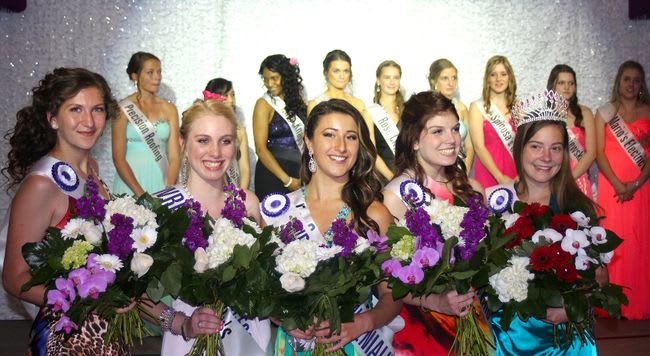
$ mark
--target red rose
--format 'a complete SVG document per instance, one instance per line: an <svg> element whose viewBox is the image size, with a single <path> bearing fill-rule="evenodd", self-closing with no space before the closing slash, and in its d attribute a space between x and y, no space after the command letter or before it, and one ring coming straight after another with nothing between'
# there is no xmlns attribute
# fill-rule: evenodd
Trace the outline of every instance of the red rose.
<svg viewBox="0 0 650 356"><path fill-rule="evenodd" d="M553 269L554 265L553 258L555 253L550 246L541 246L534 249L530 256L530 259L532 266L533 271L549 271Z"/></svg>
<svg viewBox="0 0 650 356"><path fill-rule="evenodd" d="M551 212L551 211L550 207L546 205L542 205L538 203L533 203L529 204L521 211L520 215L522 216L541 217L545 215L547 213Z"/></svg>
<svg viewBox="0 0 650 356"><path fill-rule="evenodd" d="M567 229L577 229L577 223L572 219L570 215L564 214L560 215L556 215L551 218L551 228L554 229L564 235Z"/></svg>
<svg viewBox="0 0 650 356"><path fill-rule="evenodd" d="M571 283L575 282L578 278L578 274L574 264L567 264L562 268L560 268L556 269L556 274L558 278L558 279Z"/></svg>
<svg viewBox="0 0 650 356"><path fill-rule="evenodd" d="M514 224L514 225L507 229L505 232L506 235L514 233L515 237L511 241L506 244L506 248L511 249L515 247L520 245L522 240L531 238L535 231L532 221L529 217L520 217Z"/></svg>

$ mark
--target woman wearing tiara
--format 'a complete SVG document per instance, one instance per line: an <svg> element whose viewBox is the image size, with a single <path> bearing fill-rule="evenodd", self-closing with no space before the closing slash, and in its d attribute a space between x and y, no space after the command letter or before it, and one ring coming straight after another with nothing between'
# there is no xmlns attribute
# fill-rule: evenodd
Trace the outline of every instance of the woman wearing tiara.
<svg viewBox="0 0 650 356"><path fill-rule="evenodd" d="M174 209L182 205L190 198L201 204L201 210L214 219L218 219L225 204L226 194L226 172L236 153L236 132L237 122L232 107L214 100L198 100L183 113L182 124L180 128L183 161L178 185L153 194L170 208ZM265 355L270 341L270 324L268 320L261 321L257 319L249 320L238 316L229 309L224 310L223 320L218 319L211 309L191 306L177 298L170 308L161 303L152 307L149 313L158 317L164 333L162 345L162 355L185 355L190 351L195 337L202 334L208 334L221 331L225 350L226 355ZM244 190L246 214L260 223L259 201L252 192Z"/></svg>
<svg viewBox="0 0 650 356"><path fill-rule="evenodd" d="M306 107L302 97L303 89L298 62L294 58L290 59L280 53L266 57L259 67L259 74L263 79L267 92L256 102L253 114L253 127L255 146L258 157L255 173L255 185L256 193L261 199L273 192L289 192L298 189L301 185L299 173L301 155L304 150L304 119L306 115Z"/></svg>
<svg viewBox="0 0 650 356"><path fill-rule="evenodd" d="M115 117L117 105L104 78L97 74L84 69L58 68L45 76L33 90L32 103L19 111L14 129L9 132L11 149L8 155L8 166L2 171L10 177L10 187L20 185L11 203L9 225L2 228L7 242L4 259L3 282L5 290L12 295L24 301L42 307L32 326L29 355L52 355L75 354L79 348L95 355L127 355L129 351L127 346L119 342L105 344L104 337L108 323L93 313L79 326L79 330L68 337L64 332L57 332L66 321L45 305L46 285L37 285L24 291L20 288L31 279L30 269L21 253L23 245L43 240L49 227L63 228L68 222L76 200L83 196L87 179L91 176L99 183L97 163L89 154L103 130L107 120ZM109 192L100 184L99 191L104 198L108 198Z"/></svg>
<svg viewBox="0 0 650 356"><path fill-rule="evenodd" d="M223 102L230 106L236 114L237 120L237 160L228 169L226 178L230 184L234 184L243 189L248 189L250 184L250 163L245 119L242 111L236 104L236 100L235 91L232 82L223 78L215 78L208 82L203 93L204 100L214 100Z"/></svg>
<svg viewBox="0 0 650 356"><path fill-rule="evenodd" d="M388 181L393 178L395 151L395 144L399 130L400 125L399 120L404 104L404 96L400 89L401 71L400 65L391 60L386 60L379 65L376 71L376 75L375 92L372 105L368 106L367 111L372 119L369 123L369 130L373 131L378 155L376 164L378 172Z"/></svg>
<svg viewBox="0 0 650 356"><path fill-rule="evenodd" d="M650 253L650 228L647 222L650 209L650 185L647 180L650 175L650 166L647 162L650 151L650 100L643 67L636 61L627 61L619 67L614 84L610 102L597 110L596 118L597 158L599 167L598 188L598 201L604 210L606 217L603 221L603 226L615 232L625 241L616 251L609 268L612 282L628 287L625 292L629 300L629 305L622 308L623 316L629 319L650 319L650 261L647 257Z"/></svg>
<svg viewBox="0 0 650 356"><path fill-rule="evenodd" d="M571 166L574 177L578 186L588 197L593 198L592 189L592 184L589 174L589 169L594 161L596 156L596 141L594 121L592 111L587 107L578 103L577 90L577 81L575 71L569 66L565 64L558 64L552 70L548 78L547 89L552 90L562 95L569 104L569 110L567 118L567 128L569 131L569 151L571 159Z"/></svg>
<svg viewBox="0 0 650 356"><path fill-rule="evenodd" d="M140 196L145 192L154 192L176 183L180 162L178 135L178 114L175 106L156 95L160 87L162 77L160 60L154 55L146 52L138 52L132 55L126 70L130 80L134 81L137 91L120 102L120 113L112 125L112 155L117 174L113 186L113 194L125 194Z"/></svg>
<svg viewBox="0 0 650 356"><path fill-rule="evenodd" d="M457 69L452 62L444 58L440 58L430 65L428 78L431 91L437 91L449 99L453 102L460 119L459 123L460 127L460 133L462 141L461 151L461 155L463 155L466 172L470 173L472 164L474 157L474 151L471 140L469 136L468 125L468 121L469 113L467 107L459 100L455 96L457 92L458 84L458 73Z"/></svg>
<svg viewBox="0 0 650 356"><path fill-rule="evenodd" d="M482 98L470 104L469 121L469 133L477 158L475 165L474 176L484 188L499 184L506 184L516 177L516 172L512 154L512 147L514 139L514 126L510 117L510 113L516 99L516 81L512 67L506 57L497 55L487 61L483 84Z"/></svg>
<svg viewBox="0 0 650 356"><path fill-rule="evenodd" d="M309 116L305 133L306 149L302 156L301 177L305 183L304 187L287 195L275 194L268 196L262 203L262 216L266 223L278 226L285 224L293 217L299 219L305 227L307 238L325 243L331 238L332 231L331 224L336 219L343 219L353 223L357 234L364 237L370 230L383 235L392 221L391 213L378 201L381 184L373 168L376 157L376 151L370 140L366 125L360 114L352 105L343 100L333 99L316 105ZM327 337L299 330L286 331L279 327L276 340L275 355L310 354L302 352L315 336L319 336L317 342L336 344L330 351L342 348L347 355L357 355L370 354L368 347L386 352L391 350L392 329L386 325L398 315L401 302L394 302L392 296L385 283L378 286L378 301L372 309L356 314L352 322L342 324L340 333ZM369 334L371 341L362 345L354 340L364 334Z"/></svg>
<svg viewBox="0 0 650 356"><path fill-rule="evenodd" d="M462 159L458 155L461 146L460 125L459 118L452 101L440 93L427 91L415 94L406 102L401 119L402 127L397 141L396 160L396 177L384 188L384 203L394 217L403 220L407 209L407 205L403 187L411 185L419 188L426 201L433 199L445 200L452 204L455 196L465 201L470 197L478 195L483 200L482 194L483 190L476 181L469 179L459 163ZM405 297L401 315L407 325L395 335L393 345L397 355L427 355L448 353L454 341L456 320L458 316L463 316L469 313L474 299L474 292L461 295L453 291L440 295L434 294L419 298ZM485 334L489 335L487 324L483 318L482 327Z"/></svg>
<svg viewBox="0 0 650 356"><path fill-rule="evenodd" d="M550 206L554 213L571 213L577 211L583 212L596 222L596 211L593 201L579 189L571 172L569 153L569 139L566 127L566 116L567 106L561 95L551 91L536 95L536 100L531 99L532 104L520 103L513 110L513 117L517 124L517 132L514 140L513 153L519 180L487 189L488 205L494 210L502 210L494 202L499 200L493 197L506 195L510 204L517 200ZM503 312L499 310L491 315L490 320L497 347L496 355L598 355L592 334L583 343L576 334L565 349L554 347L554 334L558 335L563 343L565 324L568 320L565 308L548 308L546 318L542 320L530 317L526 322L515 315L507 331L502 328L500 323ZM539 110L547 115L540 116ZM553 105L548 102L558 103Z"/></svg>

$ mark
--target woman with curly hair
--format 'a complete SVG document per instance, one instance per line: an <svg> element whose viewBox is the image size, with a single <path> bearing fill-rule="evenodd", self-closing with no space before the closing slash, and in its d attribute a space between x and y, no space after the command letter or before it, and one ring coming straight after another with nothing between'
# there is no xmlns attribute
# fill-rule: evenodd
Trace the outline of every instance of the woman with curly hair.
<svg viewBox="0 0 650 356"><path fill-rule="evenodd" d="M79 327L79 331L69 336L54 330L67 322L45 304L46 286L41 284L25 290L20 288L32 278L31 272L21 253L22 247L27 243L35 243L44 239L49 227L63 228L70 219L70 212L74 207L76 200L83 196L87 179L92 176L97 180L98 165L90 155L92 149L103 130L107 120L115 117L117 105L104 78L98 74L79 68L58 68L45 76L33 90L32 103L19 111L15 127L7 134L11 147L8 157L8 166L2 172L10 178L10 186L19 186L11 205L6 238L7 243L3 275L4 289L12 295L24 301L41 307L32 326L30 346L30 355L54 355L71 354L80 349L96 355L128 355L128 348L120 342L106 344L103 338L107 328L107 321L92 313ZM106 199L110 193L101 185L98 190Z"/></svg>
<svg viewBox="0 0 650 356"><path fill-rule="evenodd" d="M307 229L305 238L325 243L332 238L332 222L336 219L343 219L352 223L357 234L365 237L370 230L384 235L393 218L380 200L381 183L374 169L376 150L369 137L369 133L361 114L348 102L336 98L316 105L309 116L305 133L306 149L302 156L301 177L304 184L303 188L282 197L277 194L269 195L262 203L262 217L267 224L280 225L286 224L292 217L300 219L305 226L315 226ZM329 336L327 327L323 325L318 332L294 329L287 332L279 327L276 342L275 355L305 355L305 344L310 345L313 338L318 336L317 342L336 344L327 351L343 349L346 355L370 354L370 350L363 350L364 346L374 345L380 349L390 348L393 331L387 326L398 314L402 302L395 302L385 282L378 287L377 302L373 308L355 315L352 322L342 324L339 333ZM382 341L361 343L354 341L365 333L374 333L369 339Z"/></svg>
<svg viewBox="0 0 650 356"><path fill-rule="evenodd" d="M289 192L297 189L302 185L298 177L300 166L300 158L304 150L304 117L306 117L306 106L302 98L303 87L297 60L288 58L280 53L266 57L260 65L259 74L262 78L267 91L256 103L253 114L253 127L255 147L258 158L255 171L255 192L261 200L271 192Z"/></svg>

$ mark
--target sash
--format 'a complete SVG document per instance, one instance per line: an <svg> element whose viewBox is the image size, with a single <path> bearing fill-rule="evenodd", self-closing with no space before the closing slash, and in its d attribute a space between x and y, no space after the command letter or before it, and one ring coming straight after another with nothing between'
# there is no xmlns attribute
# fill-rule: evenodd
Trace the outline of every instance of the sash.
<svg viewBox="0 0 650 356"><path fill-rule="evenodd" d="M601 116L608 125L614 136L617 141L633 163L641 170L645 166L646 160L646 154L643 148L620 115L618 114L616 109L613 104L609 103L599 108L598 110L601 114Z"/></svg>
<svg viewBox="0 0 650 356"><path fill-rule="evenodd" d="M169 163L165 152L161 149L161 145L160 141L156 135L156 131L153 125L135 104L127 98L118 103L129 121L135 128L141 138L146 144L152 154L155 161L158 165L164 177L166 177Z"/></svg>
<svg viewBox="0 0 650 356"><path fill-rule="evenodd" d="M374 356L394 355L392 344L393 337L395 333L403 329L405 325L404 319L399 315L385 326L370 331L357 337L352 343L356 351L363 355ZM378 302L378 299L373 295L370 301L361 305L357 306L354 312L356 315L367 311L373 308Z"/></svg>
<svg viewBox="0 0 650 356"><path fill-rule="evenodd" d="M405 199L406 195L410 195L412 204L416 206L428 205L431 201L431 197L424 190L422 186L417 181L410 177L406 172L395 178L385 186L385 189L389 191L402 200L405 206L409 207L409 203Z"/></svg>
<svg viewBox="0 0 650 356"><path fill-rule="evenodd" d="M477 100L476 103L481 113L490 123L493 127L497 133L503 144L507 149L512 158L512 154L514 142L514 133L512 127L509 122L505 117L498 109L496 105L492 104L490 110L490 116L485 111L484 104L483 100Z"/></svg>
<svg viewBox="0 0 650 356"><path fill-rule="evenodd" d="M567 128L567 132L569 137L569 151L572 158L577 162L581 160L584 154L585 150L578 138L573 132L571 129Z"/></svg>
<svg viewBox="0 0 650 356"><path fill-rule="evenodd" d="M224 341L224 350L227 355L265 355L270 339L270 324L269 320L247 319L237 314L228 307L225 308L223 315L224 328L221 332L221 336ZM178 186L173 186L153 194L153 196L161 199L161 203L172 210L176 209L183 205L186 200L191 198L190 194L185 189ZM189 352L193 341L186 342L180 337L173 335L169 332L165 332L163 343L163 354L172 355L185 354ZM174 301L174 308L190 315L196 308L189 305L178 299Z"/></svg>
<svg viewBox="0 0 650 356"><path fill-rule="evenodd" d="M226 172L226 177L228 185L229 184L233 184L237 187L239 187L241 178L237 160L233 160L230 165Z"/></svg>
<svg viewBox="0 0 650 356"><path fill-rule="evenodd" d="M375 125L378 129L381 134L388 144L393 154L395 154L395 148L397 139L399 132L397 125L393 121L390 115L386 112L382 106L377 104L374 104L367 107L367 109L371 116Z"/></svg>
<svg viewBox="0 0 650 356"><path fill-rule="evenodd" d="M301 118L295 115L293 121L288 118L288 115L285 109L286 105L281 97L272 97L270 94L266 93L262 96L271 106L286 122L290 128L296 144L301 153L304 151L304 124Z"/></svg>

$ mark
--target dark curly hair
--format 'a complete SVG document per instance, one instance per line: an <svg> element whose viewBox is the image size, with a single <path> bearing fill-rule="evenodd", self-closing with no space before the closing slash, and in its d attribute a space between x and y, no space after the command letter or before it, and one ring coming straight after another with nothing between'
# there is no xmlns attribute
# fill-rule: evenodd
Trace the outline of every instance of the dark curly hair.
<svg viewBox="0 0 650 356"><path fill-rule="evenodd" d="M576 88L576 92L573 97L569 99L569 107L570 111L575 117L575 121L574 125L577 127L583 128L582 123L583 118L582 111L580 107L578 102L577 89L578 86L576 73L571 66L564 64L558 64L552 68L547 83L547 89L555 91L555 87L557 83L558 79L560 73L570 73L573 77L574 83Z"/></svg>
<svg viewBox="0 0 650 356"><path fill-rule="evenodd" d="M345 184L342 190L342 200L351 208L356 229L359 234L365 236L369 229L379 232L379 225L367 215L367 208L376 200L382 201L383 197L381 193L382 184L374 168L374 163L377 156L376 148L370 139L369 131L359 111L346 101L338 99L332 99L320 103L313 108L307 120L305 131L305 136L311 140L313 140L316 127L323 116L333 113L340 113L350 116L355 122L359 130L359 149L357 159L349 174L349 179ZM301 179L304 184L308 184L312 178L312 174L307 167L310 159L309 153L306 149L303 153L300 174Z"/></svg>
<svg viewBox="0 0 650 356"><path fill-rule="evenodd" d="M4 138L8 139L11 147L8 156L8 165L2 169L2 174L10 180L8 190L22 181L33 164L48 153L55 146L57 139L56 131L51 128L47 118L48 114L56 115L64 102L77 94L83 89L92 87L96 88L102 92L106 113L107 120L116 116L117 110L117 104L105 79L100 75L82 68L58 68L46 75L32 91L32 103L17 112L15 127L7 132Z"/></svg>
<svg viewBox="0 0 650 356"><path fill-rule="evenodd" d="M302 83L302 78L300 75L300 69L298 64L292 65L289 58L281 54L267 56L261 63L258 74L261 76L265 68L270 71L279 73L282 79L282 88L284 95L284 100L286 104L285 108L289 117L298 116L301 120L305 121L307 107L302 97L304 90Z"/></svg>
<svg viewBox="0 0 650 356"><path fill-rule="evenodd" d="M226 79L222 78L216 78L209 81L204 89L215 94L226 95L226 93L230 91L233 87L232 82Z"/></svg>
<svg viewBox="0 0 650 356"><path fill-rule="evenodd" d="M423 185L426 175L417 158L417 154L413 149L414 144L418 142L421 134L430 118L445 112L451 113L458 119L458 114L451 100L438 92L426 91L412 95L406 103L400 121L402 125L396 144L395 160L396 164L396 177L408 170L413 170L416 181ZM477 193L470 184L466 171L464 162L461 157L457 157L456 164L444 167L444 173L452 184L453 193L464 201Z"/></svg>

